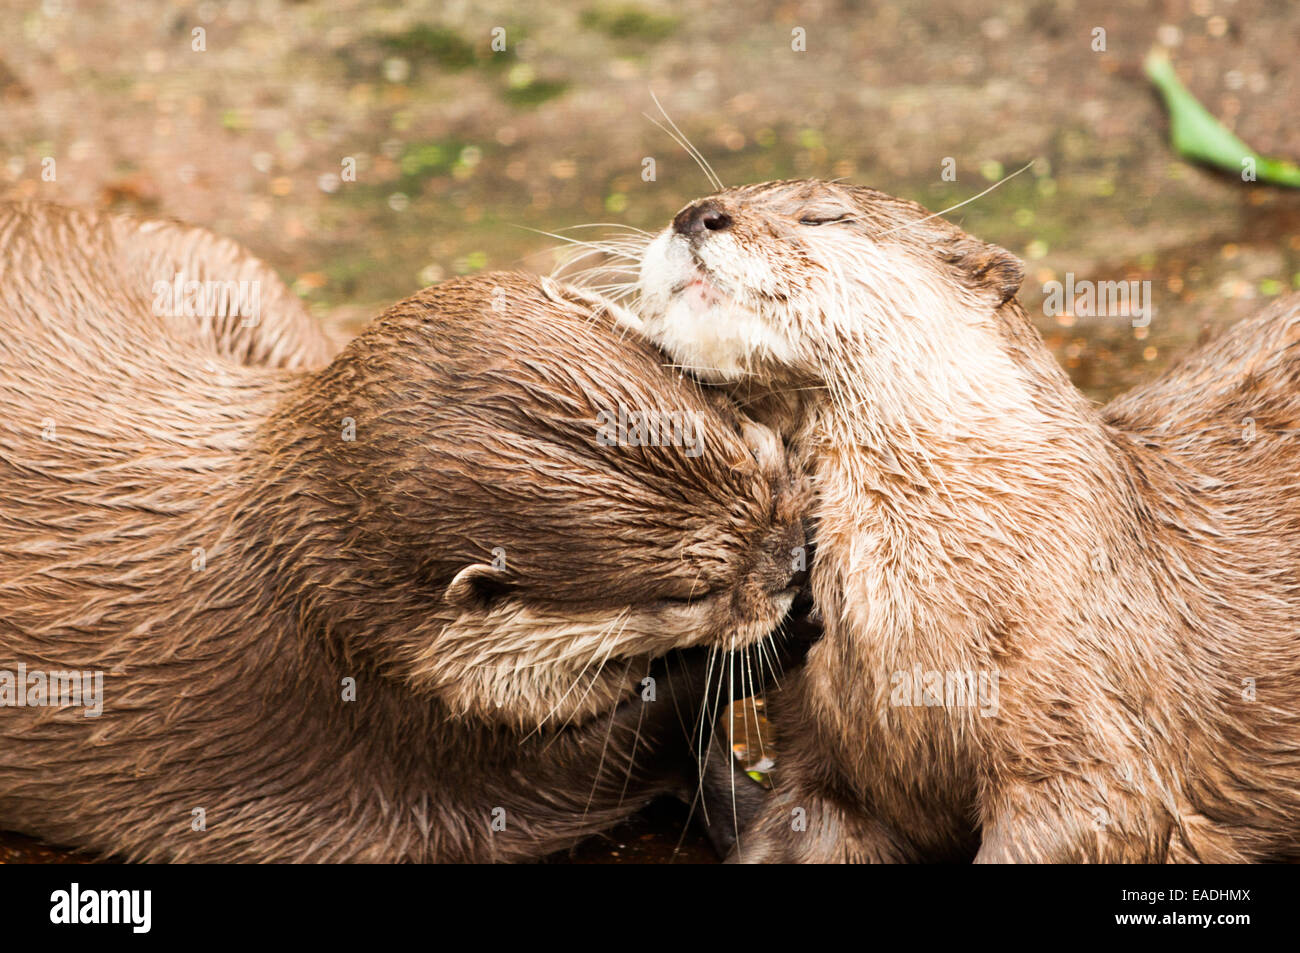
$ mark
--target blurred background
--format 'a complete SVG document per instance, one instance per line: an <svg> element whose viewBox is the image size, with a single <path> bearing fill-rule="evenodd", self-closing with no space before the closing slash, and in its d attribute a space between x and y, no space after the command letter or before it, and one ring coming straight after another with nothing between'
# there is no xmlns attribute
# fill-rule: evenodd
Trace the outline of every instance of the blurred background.
<svg viewBox="0 0 1300 953"><path fill-rule="evenodd" d="M446 277L486 269L551 270L557 241L535 233L600 221L656 230L685 203L711 189L693 160L642 113L656 114L651 91L728 184L782 177L841 177L943 208L968 198L1033 159L1033 168L949 216L967 231L1012 250L1028 264L1022 300L1074 381L1099 400L1151 377L1193 344L1300 284L1300 194L1184 163L1168 147L1168 116L1140 66L1152 47L1166 49L1180 78L1217 118L1261 154L1300 159L1300 8L1291 0L1130 0L1123 2L916 0L819 2L616 0L378 2L374 0L0 1L0 197L45 199L176 217L239 239L271 264L330 327L349 331L400 297ZM1043 285L1069 272L1078 279L1150 281L1155 313L1149 328L1133 328L1129 319L1043 314ZM636 830L609 849L635 853ZM643 179L646 158L654 159L654 181ZM956 180L941 176L948 158Z"/></svg>
<svg viewBox="0 0 1300 953"><path fill-rule="evenodd" d="M452 274L499 268L552 269L555 241L516 226L553 231L586 222L618 222L653 230L710 186L691 159L647 119L653 92L728 184L791 176L845 177L940 209L967 198L1033 159L1032 169L952 216L965 230L1009 248L1029 264L1023 300L1076 382L1102 399L1156 372L1198 338L1300 282L1300 195L1182 163L1167 145L1167 114L1139 67L1148 48L1166 48L1181 78L1215 115L1263 155L1300 156L1300 12L1291 0L1135 0L1116 2L934 0L681 3L652 0L443 1L255 0L197 3L0 0L0 196L45 198L183 218L238 238L271 263L326 322L350 329L398 298ZM1151 281L1156 315L1146 330L1122 320L1042 315L1043 284L1070 270L1078 279ZM42 178L44 157L55 158L56 181ZM956 182L940 178L944 159L954 159ZM655 159L655 180L641 179L645 157ZM791 48L795 29L803 30L803 52ZM354 159L355 181L344 181L345 161Z"/></svg>
<svg viewBox="0 0 1300 953"><path fill-rule="evenodd" d="M615 0L388 2L337 0L196 2L0 1L0 193L174 216L233 236L271 263L326 322L350 329L403 295L450 275L485 269L551 270L556 241L516 226L552 231L587 222L617 222L654 230L710 185L690 157L642 115L655 112L651 91L728 184L789 176L843 177L944 209L1034 159L1032 169L951 216L961 226L1022 256L1029 266L1023 299L1064 365L1090 394L1102 399L1152 374L1202 335L1300 282L1300 195L1185 164L1167 146L1167 116L1139 64L1152 46L1167 49L1181 78L1214 114L1260 153L1300 159L1300 12L1292 0L1131 0L1124 2L917 0L819 2ZM1119 320L1042 315L1042 284L1066 273L1097 280L1151 280L1156 315L1148 329ZM954 159L955 182L940 178L944 158ZM646 157L655 159L655 181L641 177ZM55 181L41 176L46 157L55 159ZM794 30L803 30L803 52L791 49Z"/></svg>

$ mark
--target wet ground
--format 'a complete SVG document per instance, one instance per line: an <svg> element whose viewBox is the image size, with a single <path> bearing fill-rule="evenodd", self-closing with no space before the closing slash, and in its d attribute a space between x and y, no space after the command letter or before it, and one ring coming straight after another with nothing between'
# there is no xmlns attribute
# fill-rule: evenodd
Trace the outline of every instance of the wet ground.
<svg viewBox="0 0 1300 953"><path fill-rule="evenodd" d="M571 851L550 856L545 863L611 864L628 863L717 863L718 858L705 833L693 819L686 805L676 800L665 799L656 802L626 823L605 834L588 839Z"/></svg>
<svg viewBox="0 0 1300 953"><path fill-rule="evenodd" d="M499 268L551 269L556 241L532 232L601 221L654 230L709 186L693 162L641 113L654 111L651 89L727 183L791 176L844 177L945 209L1033 160L1031 169L951 216L963 228L1024 258L1028 276L1021 296L1055 354L1086 393L1100 401L1152 377L1197 343L1300 284L1300 195L1186 164L1170 153L1164 109L1141 74L1141 58L1154 45L1167 49L1181 78L1209 109L1258 152L1300 158L1300 58L1295 55L1300 12L1290 0L1163 0L1159 3L935 0L687 3L315 0L182 3L0 0L0 198L34 197L174 216L214 228L247 244L277 268L326 324L346 332L400 297L449 275ZM1130 318L1045 313L1044 287L1067 276L1094 281L1150 281L1151 325L1135 328ZM657 813L577 853L575 860L644 858L645 833L675 845L681 821ZM491 49L496 29L504 29L505 50ZM804 51L791 49L794 31L803 31Z"/></svg>

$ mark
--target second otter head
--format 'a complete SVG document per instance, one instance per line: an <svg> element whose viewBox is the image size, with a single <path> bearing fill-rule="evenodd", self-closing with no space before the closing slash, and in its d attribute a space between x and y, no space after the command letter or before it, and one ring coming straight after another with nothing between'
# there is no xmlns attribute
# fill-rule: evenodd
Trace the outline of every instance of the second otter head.
<svg viewBox="0 0 1300 953"><path fill-rule="evenodd" d="M711 383L786 376L824 379L846 342L859 342L889 362L889 351L914 371L923 370L926 344L961 339L967 328L955 326L990 315L1015 295L1023 275L1021 263L1001 248L979 241L912 202L863 187L812 180L775 182L727 189L687 205L648 246L642 260L639 279L641 330L695 375Z"/></svg>
<svg viewBox="0 0 1300 953"><path fill-rule="evenodd" d="M343 534L336 560L311 586L320 623L335 630L349 656L362 656L411 689L435 696L453 712L525 728L583 720L625 697L645 677L648 659L691 644L742 648L776 628L794 598L796 550L804 544L800 506L776 437L741 420L684 376L666 373L662 354L619 331L604 302L553 282L502 273L446 282L390 308L308 385L280 420L282 457L288 456L285 438L309 442L298 460L323 462L319 473L299 476L331 504L325 516ZM351 633L346 620L354 614L368 623ZM354 421L354 433L338 436L344 418Z"/></svg>

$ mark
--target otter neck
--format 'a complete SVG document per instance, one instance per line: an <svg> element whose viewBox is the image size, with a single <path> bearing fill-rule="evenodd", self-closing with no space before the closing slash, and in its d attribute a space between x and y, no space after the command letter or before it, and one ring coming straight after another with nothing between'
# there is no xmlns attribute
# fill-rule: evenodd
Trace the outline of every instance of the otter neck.
<svg viewBox="0 0 1300 953"><path fill-rule="evenodd" d="M1087 572L1089 554L1106 547L1104 528L1122 502L1119 474L1107 433L1093 410L1067 380L1014 300L988 321L967 321L948 338L845 341L823 359L829 395L806 421L797 442L813 461L814 484L822 488L818 510L819 598L837 602L850 631L871 633L892 671L918 663L929 668L985 668L1024 622L1017 607L1034 606L1043 612L1063 598L1055 581ZM844 599L845 590L867 598Z"/></svg>

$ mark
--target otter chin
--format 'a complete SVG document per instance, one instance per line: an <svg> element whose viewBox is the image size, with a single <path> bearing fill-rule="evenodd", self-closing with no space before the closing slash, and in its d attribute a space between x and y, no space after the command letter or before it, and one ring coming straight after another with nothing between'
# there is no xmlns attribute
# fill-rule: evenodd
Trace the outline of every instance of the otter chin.
<svg viewBox="0 0 1300 953"><path fill-rule="evenodd" d="M790 360L792 349L761 315L745 306L737 291L706 264L703 253L673 230L656 236L647 248L640 267L640 319L646 323L645 333L663 345L685 369L707 384L740 381L761 354L778 362Z"/></svg>
<svg viewBox="0 0 1300 953"><path fill-rule="evenodd" d="M483 861L534 859L611 825L661 794L693 790L700 779L688 734L705 698L707 653L749 649L774 631L797 591L792 552L804 544L800 500L777 438L683 375L664 372L664 355L618 328L614 305L579 289L523 274L488 274L432 286L385 310L342 349L333 346L271 270L239 246L198 228L44 205L0 205L0 395L7 423L0 429L0 576L0 669L102 675L99 712L35 693L0 710L0 827L121 859L197 861ZM239 297L205 297L213 282Z"/></svg>
<svg viewBox="0 0 1300 953"><path fill-rule="evenodd" d="M818 547L810 584L826 635L769 705L782 753L783 782L739 841L735 857L742 860L1235 862L1296 859L1300 852L1300 618L1300 499L1294 492L1300 425L1300 296L1281 300L1150 383L1098 409L1072 387L1016 299L1023 266L1005 250L978 240L914 203L860 186L789 180L727 189L691 203L646 247L640 269L638 330L705 381L718 382L782 435L816 492L810 513ZM795 808L808 818L805 832L789 824Z"/></svg>

